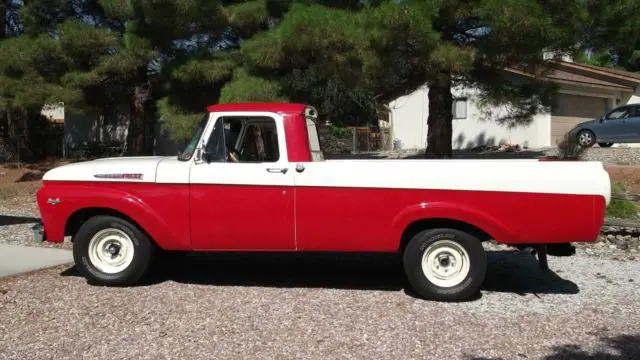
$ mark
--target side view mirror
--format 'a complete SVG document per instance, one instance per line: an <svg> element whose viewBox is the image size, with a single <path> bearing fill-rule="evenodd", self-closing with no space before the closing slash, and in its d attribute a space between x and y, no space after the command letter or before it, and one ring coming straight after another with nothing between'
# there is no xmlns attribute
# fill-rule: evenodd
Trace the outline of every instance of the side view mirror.
<svg viewBox="0 0 640 360"><path fill-rule="evenodd" d="M599 123L603 123L605 121L605 117L603 116L599 118Z"/></svg>

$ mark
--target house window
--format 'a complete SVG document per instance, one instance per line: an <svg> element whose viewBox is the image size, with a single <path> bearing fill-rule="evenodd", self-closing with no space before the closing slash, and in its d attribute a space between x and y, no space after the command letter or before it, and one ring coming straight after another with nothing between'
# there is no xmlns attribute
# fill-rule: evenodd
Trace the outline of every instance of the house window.
<svg viewBox="0 0 640 360"><path fill-rule="evenodd" d="M467 99L465 98L454 98L452 104L452 111L453 119L465 119L467 116Z"/></svg>

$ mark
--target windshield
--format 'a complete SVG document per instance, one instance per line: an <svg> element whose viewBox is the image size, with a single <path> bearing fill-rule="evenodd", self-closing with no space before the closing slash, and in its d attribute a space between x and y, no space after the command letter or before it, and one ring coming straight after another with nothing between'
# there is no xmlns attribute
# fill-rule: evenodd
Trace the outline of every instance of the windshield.
<svg viewBox="0 0 640 360"><path fill-rule="evenodd" d="M192 137L188 143L183 151L178 156L178 160L185 161L190 160L198 144L198 142L206 126L209 116L207 112L199 122Z"/></svg>

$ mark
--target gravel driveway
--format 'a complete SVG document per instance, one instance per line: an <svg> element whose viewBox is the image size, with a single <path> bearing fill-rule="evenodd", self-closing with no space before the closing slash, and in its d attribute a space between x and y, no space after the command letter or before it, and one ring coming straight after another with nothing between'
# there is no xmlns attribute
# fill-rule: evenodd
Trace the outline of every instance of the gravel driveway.
<svg viewBox="0 0 640 360"><path fill-rule="evenodd" d="M530 256L521 253L491 252L488 278L480 298L464 303L436 303L417 299L405 290L399 263L392 257L367 257L345 256L339 261L327 256L304 257L207 255L174 265L150 284L132 288L103 288L90 286L69 267L56 268L0 281L0 353L3 359L116 359L289 358L367 358L400 359L447 357L452 358L575 358L587 354L623 354L627 359L640 358L640 262L590 258L580 255L568 258L551 258L550 264L557 274L542 272Z"/></svg>
<svg viewBox="0 0 640 360"><path fill-rule="evenodd" d="M454 359L598 359L607 354L614 359L640 359L640 265L637 242L631 247L620 248L618 240L610 241L604 236L600 242L579 246L577 255L565 258L550 257L551 273L541 271L531 256L488 243L489 271L480 297L465 303L442 303L419 300L407 289L398 258L392 256L320 255L198 255L170 264L147 284L131 288L105 288L89 286L73 267L65 266L0 280L0 359L101 359L304 358L411 359L444 357ZM0 203L0 219L5 226L0 226L0 243L69 247L68 243L57 245L31 243L29 227L38 214L31 198Z"/></svg>

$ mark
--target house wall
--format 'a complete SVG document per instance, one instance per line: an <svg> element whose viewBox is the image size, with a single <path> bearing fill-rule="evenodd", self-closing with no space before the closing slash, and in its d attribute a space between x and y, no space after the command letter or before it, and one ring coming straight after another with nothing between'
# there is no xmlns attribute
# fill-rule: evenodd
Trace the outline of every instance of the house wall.
<svg viewBox="0 0 640 360"><path fill-rule="evenodd" d="M622 94L620 97L621 102L617 105L635 104L640 103L640 87L638 87L635 92L636 93Z"/></svg>
<svg viewBox="0 0 640 360"><path fill-rule="evenodd" d="M478 104L478 93L476 89L453 89L453 97L467 97L467 111L466 118L453 120L453 149L459 149L470 148L483 145L498 145L503 143L518 144L522 146L533 148L549 146L550 120L550 114L546 113L536 115L530 124L510 129L506 126L497 124L494 120L507 113L507 108L494 107L489 109L481 108ZM426 145L428 109L428 88L425 86L406 96L401 97L388 104L392 111L394 139L399 140L401 148L424 148Z"/></svg>

